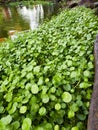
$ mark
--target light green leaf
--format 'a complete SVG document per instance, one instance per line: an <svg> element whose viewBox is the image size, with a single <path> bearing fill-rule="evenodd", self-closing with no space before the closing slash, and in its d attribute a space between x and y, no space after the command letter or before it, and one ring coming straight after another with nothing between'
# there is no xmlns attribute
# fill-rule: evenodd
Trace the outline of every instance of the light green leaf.
<svg viewBox="0 0 98 130"><path fill-rule="evenodd" d="M94 66L91 61L90 63L89 61L88 66L89 70L90 69L94 68Z"/></svg>
<svg viewBox="0 0 98 130"><path fill-rule="evenodd" d="M62 109L61 108L61 105L58 103L55 104L55 109L58 110Z"/></svg>
<svg viewBox="0 0 98 130"><path fill-rule="evenodd" d="M30 130L31 126L31 122L32 123L30 118L25 118L23 121L22 126L22 130Z"/></svg>
<svg viewBox="0 0 98 130"><path fill-rule="evenodd" d="M77 72L76 71L72 71L70 77L72 78L76 78L77 76Z"/></svg>
<svg viewBox="0 0 98 130"><path fill-rule="evenodd" d="M41 107L39 110L39 114L42 116L44 116L46 113L46 108L45 107Z"/></svg>
<svg viewBox="0 0 98 130"><path fill-rule="evenodd" d="M73 118L75 115L74 111L70 110L68 113L68 118Z"/></svg>
<svg viewBox="0 0 98 130"><path fill-rule="evenodd" d="M72 61L70 60L67 61L67 66L70 67L68 66L72 66Z"/></svg>
<svg viewBox="0 0 98 130"><path fill-rule="evenodd" d="M20 113L25 113L27 110L27 106L21 106L20 109Z"/></svg>
<svg viewBox="0 0 98 130"><path fill-rule="evenodd" d="M67 103L71 102L72 98L72 95L68 92L64 92L62 95L62 100Z"/></svg>
<svg viewBox="0 0 98 130"><path fill-rule="evenodd" d="M4 97L8 103L9 102L12 100L12 92L8 92Z"/></svg>
<svg viewBox="0 0 98 130"><path fill-rule="evenodd" d="M11 124L13 128L13 130L18 130L20 126L20 125L19 121L16 121Z"/></svg>
<svg viewBox="0 0 98 130"><path fill-rule="evenodd" d="M73 127L72 126L71 130L79 130L77 126Z"/></svg>
<svg viewBox="0 0 98 130"><path fill-rule="evenodd" d="M38 86L36 85L38 84L33 84L31 88L31 92L34 94L37 94L39 90Z"/></svg>
<svg viewBox="0 0 98 130"><path fill-rule="evenodd" d="M10 124L12 120L12 116L8 115L8 116L1 118L1 121L6 125Z"/></svg>
<svg viewBox="0 0 98 130"><path fill-rule="evenodd" d="M48 103L49 101L49 96L46 94L45 94L41 96L43 104L44 103Z"/></svg>
<svg viewBox="0 0 98 130"><path fill-rule="evenodd" d="M90 77L90 71L87 70L86 69L83 73L85 77Z"/></svg>
<svg viewBox="0 0 98 130"><path fill-rule="evenodd" d="M54 128L54 130L60 130L60 129L59 125L55 125Z"/></svg>
<svg viewBox="0 0 98 130"><path fill-rule="evenodd" d="M26 69L28 70L26 71L32 71L33 69L33 65L29 65Z"/></svg>
<svg viewBox="0 0 98 130"><path fill-rule="evenodd" d="M0 113L2 113L4 109L4 107L2 106L0 106Z"/></svg>
<svg viewBox="0 0 98 130"><path fill-rule="evenodd" d="M13 107L9 110L9 114L13 114L16 110L17 106L17 103L16 102L11 106Z"/></svg>
<svg viewBox="0 0 98 130"><path fill-rule="evenodd" d="M42 85L43 83L43 77L40 77L38 81L38 85Z"/></svg>
<svg viewBox="0 0 98 130"><path fill-rule="evenodd" d="M40 70L40 66L38 66L34 67L34 71L33 69L34 73L34 74L38 74Z"/></svg>
<svg viewBox="0 0 98 130"><path fill-rule="evenodd" d="M82 88L86 89L87 88L91 86L92 85L87 83L87 82L84 82L80 83L79 87Z"/></svg>

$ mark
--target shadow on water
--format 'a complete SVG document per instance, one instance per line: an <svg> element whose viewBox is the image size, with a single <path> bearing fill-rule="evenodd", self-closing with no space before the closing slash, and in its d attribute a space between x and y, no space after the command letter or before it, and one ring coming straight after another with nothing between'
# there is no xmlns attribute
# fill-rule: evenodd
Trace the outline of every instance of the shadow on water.
<svg viewBox="0 0 98 130"><path fill-rule="evenodd" d="M59 6L55 4L51 4L43 5L41 4L35 5L34 4L32 5L25 6L21 5L12 7L8 6L7 7L5 6L0 6L0 38L3 38L11 36L16 32L18 32L26 30L32 30L36 29L39 25L43 23L44 20L48 18L49 19L55 14L57 14L57 11L59 7L57 7Z"/></svg>

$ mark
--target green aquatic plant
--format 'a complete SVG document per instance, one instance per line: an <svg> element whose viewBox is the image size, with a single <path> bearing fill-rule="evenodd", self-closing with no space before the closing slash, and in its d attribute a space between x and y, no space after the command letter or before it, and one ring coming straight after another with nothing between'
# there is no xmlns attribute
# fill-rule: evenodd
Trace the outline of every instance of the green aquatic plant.
<svg viewBox="0 0 98 130"><path fill-rule="evenodd" d="M37 30L22 34L15 40L6 42L0 49L0 129L3 130L86 130L87 119L89 108L89 104L91 97L92 90L94 79L94 63L93 48L95 37L98 31L98 18L94 14L92 10L83 7L79 7L71 10L65 10L56 17L49 22L45 23L40 27Z"/></svg>

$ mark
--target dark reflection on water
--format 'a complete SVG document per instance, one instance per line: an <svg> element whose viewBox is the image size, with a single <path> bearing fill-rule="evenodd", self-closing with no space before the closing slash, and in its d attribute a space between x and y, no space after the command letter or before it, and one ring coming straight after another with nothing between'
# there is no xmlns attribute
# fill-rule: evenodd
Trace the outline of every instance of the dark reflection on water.
<svg viewBox="0 0 98 130"><path fill-rule="evenodd" d="M14 34L16 32L18 32L31 29L32 30L36 29L46 18L49 18L50 19L52 15L56 14L59 7L57 5L53 4L44 5L38 4L40 5L21 6L23 5L16 7L6 7L0 6L0 38L7 37Z"/></svg>

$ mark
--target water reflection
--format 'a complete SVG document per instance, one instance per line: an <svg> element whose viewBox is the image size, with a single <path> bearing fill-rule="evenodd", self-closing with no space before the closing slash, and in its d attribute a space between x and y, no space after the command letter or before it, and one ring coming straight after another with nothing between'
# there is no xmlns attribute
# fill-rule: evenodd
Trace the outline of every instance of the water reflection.
<svg viewBox="0 0 98 130"><path fill-rule="evenodd" d="M11 12L10 8L6 7L2 9L3 15L5 18L6 19L10 19L11 17Z"/></svg>
<svg viewBox="0 0 98 130"><path fill-rule="evenodd" d="M32 8L34 9L27 8L26 6L21 7L23 8L18 8L19 15L20 14L23 18L23 19L28 21L30 25L30 29L34 30L35 29L39 26L39 22L40 23L43 21L44 17L44 13L43 6L41 5L36 5Z"/></svg>
<svg viewBox="0 0 98 130"><path fill-rule="evenodd" d="M2 38L6 37L11 36L16 32L18 32L31 29L32 30L36 29L44 20L44 19L48 18L52 18L50 17L56 12L57 8L56 6L52 4L53 5L44 5L44 6L40 4L41 5L30 5L30 8L28 4L28 6L21 6L23 5L16 7L8 7L0 6L0 38ZM56 7L56 11L55 9Z"/></svg>

